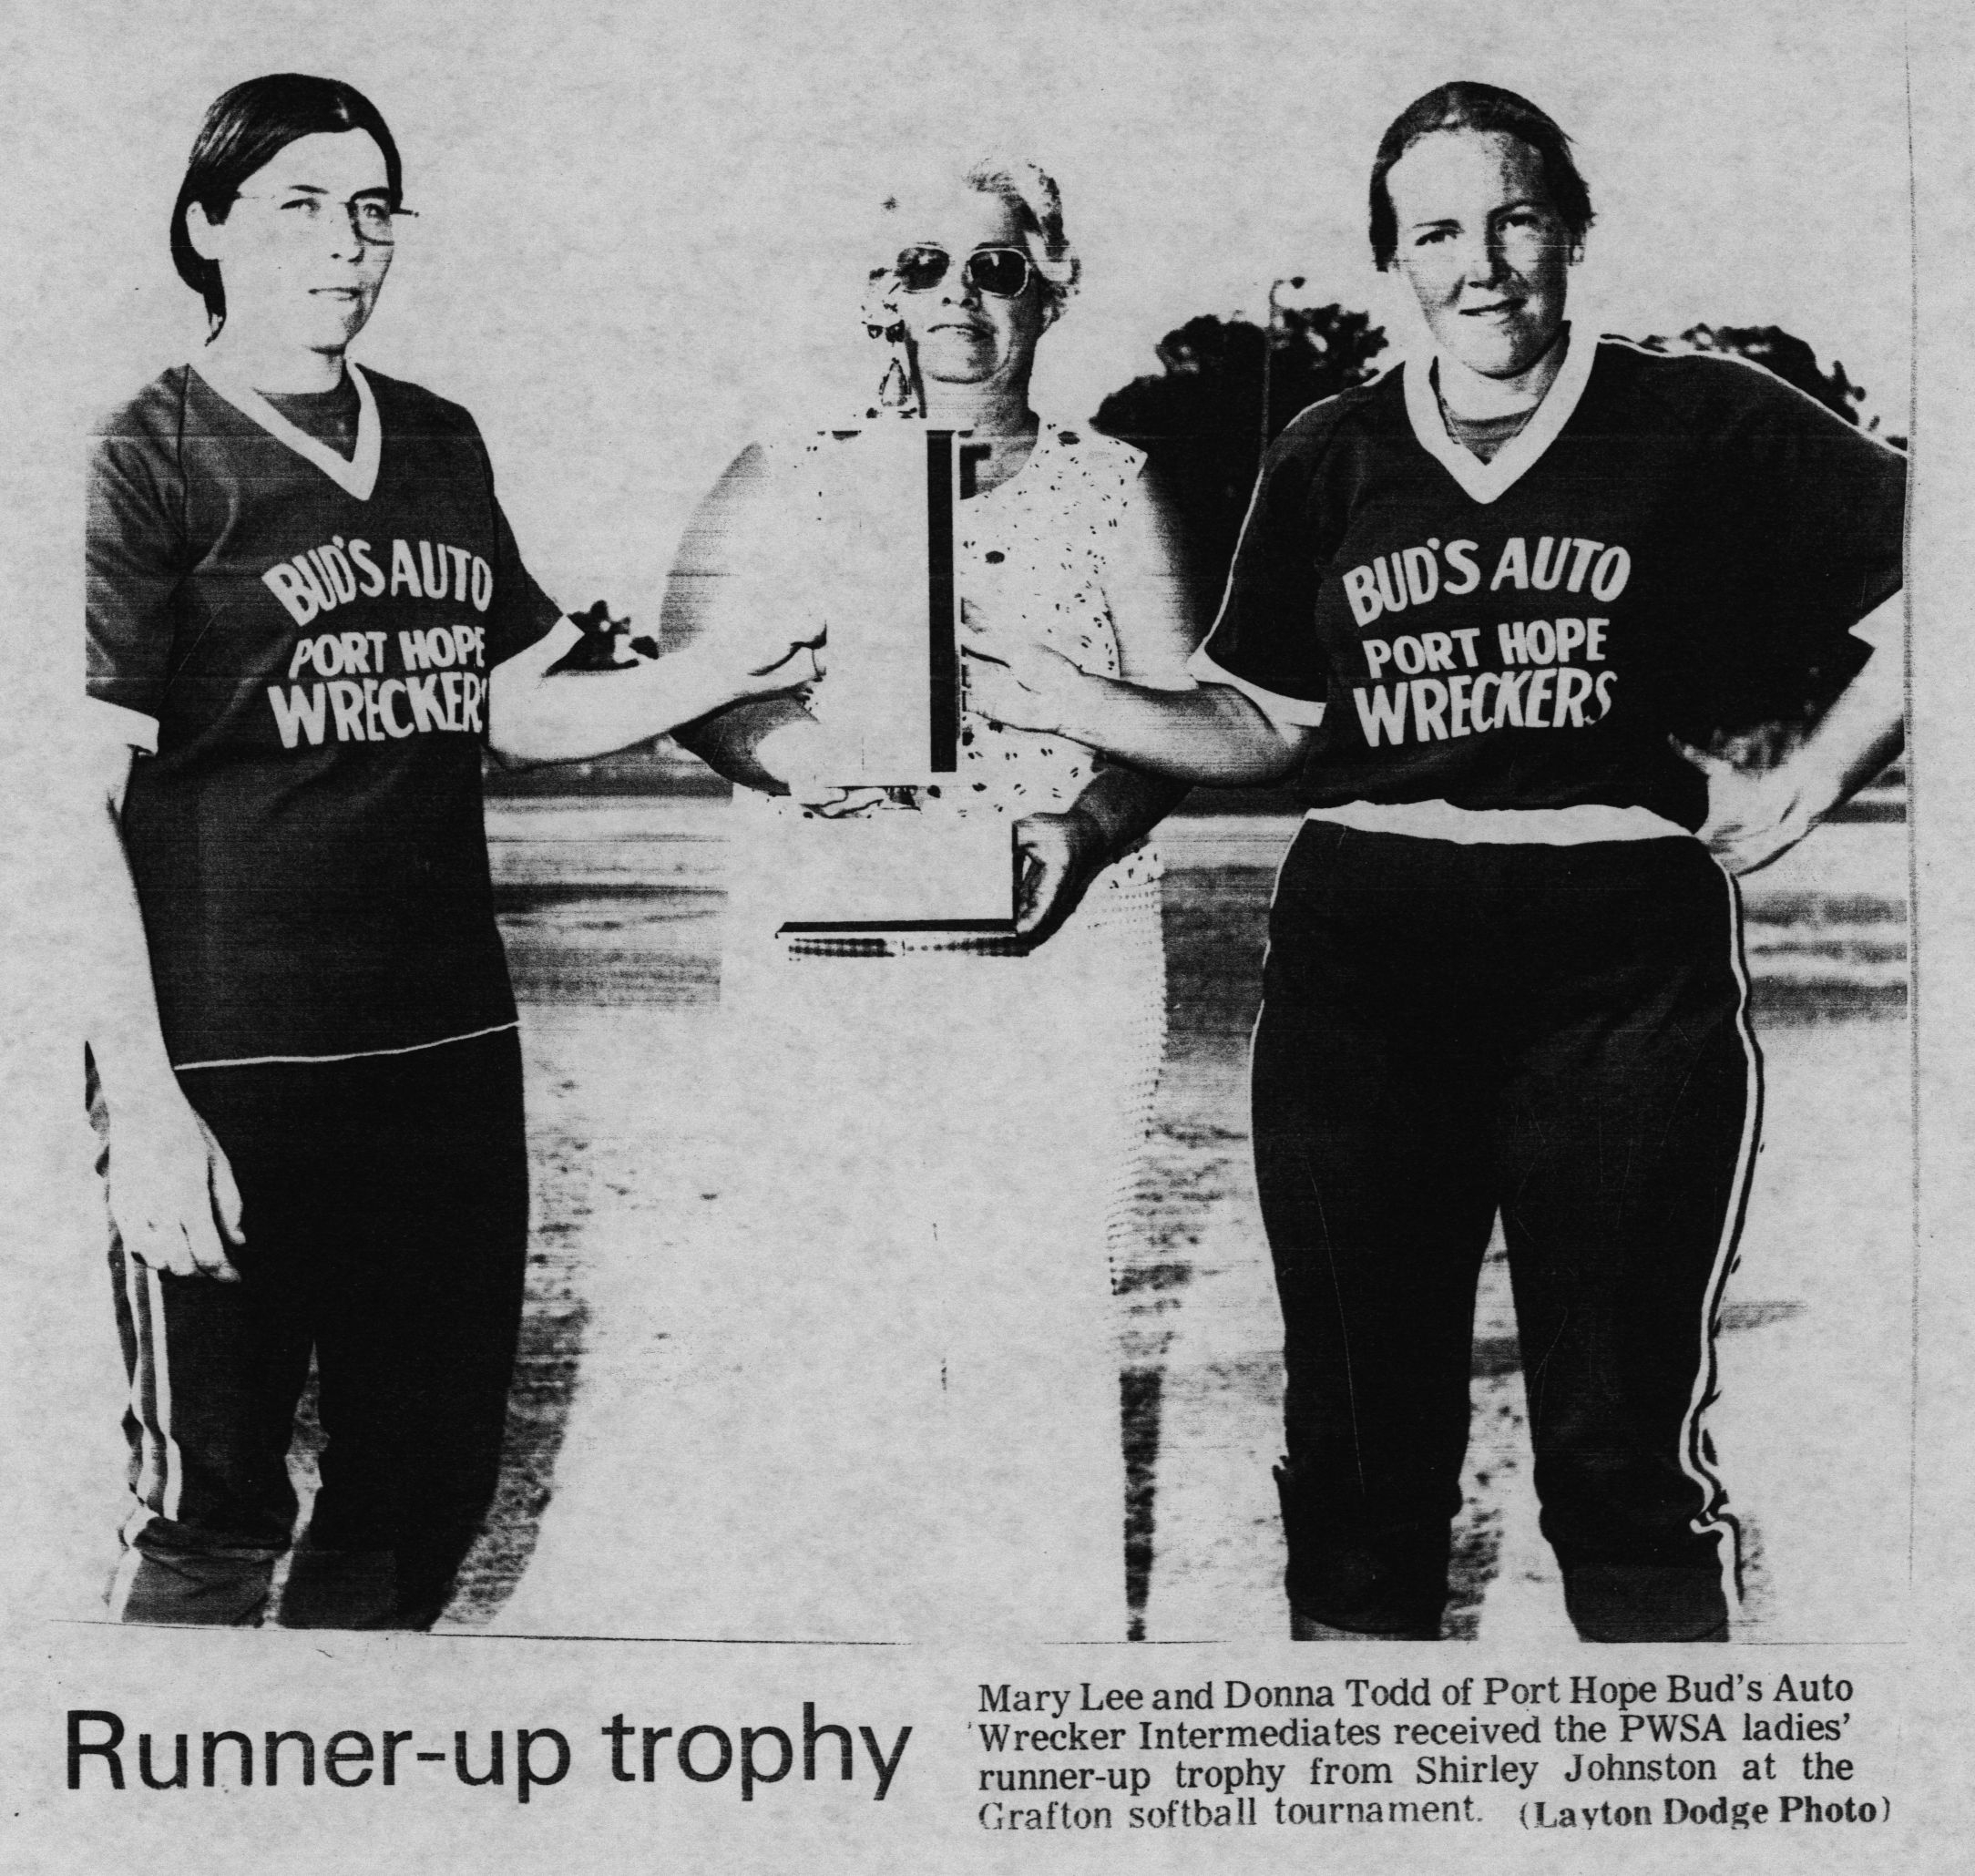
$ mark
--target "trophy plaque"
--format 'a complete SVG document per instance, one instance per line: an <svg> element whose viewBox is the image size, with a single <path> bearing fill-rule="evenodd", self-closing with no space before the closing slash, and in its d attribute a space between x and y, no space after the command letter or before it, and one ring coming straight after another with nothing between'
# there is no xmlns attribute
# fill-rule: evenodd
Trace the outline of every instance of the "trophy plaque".
<svg viewBox="0 0 1975 1876"><path fill-rule="evenodd" d="M824 669L811 706L827 738L828 759L820 779L832 785L895 790L924 806L886 803L842 819L809 815L785 820L779 853L780 934L806 949L882 950L892 938L936 942L938 934L1012 935L1016 874L1011 821L998 815L962 816L942 810L943 797L959 784L961 708L958 598L955 579L956 510L960 490L961 445L970 433L896 419L863 430L825 432L808 452L813 549L804 573L825 624Z"/></svg>

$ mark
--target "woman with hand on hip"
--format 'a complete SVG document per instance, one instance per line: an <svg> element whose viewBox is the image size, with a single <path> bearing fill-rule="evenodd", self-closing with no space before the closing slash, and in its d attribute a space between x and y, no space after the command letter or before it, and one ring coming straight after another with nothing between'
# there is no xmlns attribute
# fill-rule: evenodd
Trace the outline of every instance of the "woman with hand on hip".
<svg viewBox="0 0 1975 1876"><path fill-rule="evenodd" d="M1295 1634L1429 1638L1438 1634L1464 1449L1475 1283L1499 1210L1513 1281L1543 1520L1580 1635L1599 1641L1725 1640L1738 1540L1702 1415L1714 1396L1714 1334L1756 1148L1759 1094L1733 877L1781 854L1897 753L1901 742L1901 457L1760 370L1724 359L1655 355L1571 325L1565 301L1591 209L1562 130L1516 94L1464 82L1423 96L1387 129L1371 175L1372 248L1415 292L1431 343L1393 373L1302 413L1265 458L1219 620L1193 665L1200 689L1177 699L1078 671L1042 653L975 672L977 706L1180 776L1242 783L1295 774L1309 816L1279 876L1254 1065L1254 1153L1285 1324L1287 1459L1279 1472ZM1816 694L1835 698L1786 761L1759 778L1691 762L1682 745L1796 709Z"/></svg>
<svg viewBox="0 0 1975 1876"><path fill-rule="evenodd" d="M1106 1248L1126 1228L1161 1058L1164 1013L1157 862L1141 837L1182 790L1064 743L966 718L954 776L910 800L826 787L832 692L827 646L820 682L713 714L681 739L736 783L721 1022L739 1160L721 1184L727 1256L698 1243L653 1291L670 1309L650 1405L594 1404L589 1462L548 1515L534 1570L512 1606L531 1625L694 1635L869 1639L990 1635L1121 1641L1126 1634L1119 1361ZM1141 685L1181 684L1194 641L1161 515L1132 449L1030 409L1031 364L1078 278L1055 185L1029 163L994 163L886 204L866 316L895 348L889 391L936 425L972 431L971 468L955 513L956 582L969 618ZM1015 936L900 936L860 956L797 955L775 932L791 909L776 866L820 821L792 827L810 808L1011 830L1022 873ZM748 632L765 592L817 595L806 574L826 559L831 520L815 497L816 440L748 449L706 501L674 569L666 639L710 648ZM616 1522L637 1544L632 1582L584 1568ZM620 1429L633 1413L650 1430L626 1449Z"/></svg>
<svg viewBox="0 0 1975 1876"><path fill-rule="evenodd" d="M494 1492L522 1289L528 1196L516 1011L493 911L479 787L484 750L523 760L570 759L628 745L765 685L789 682L793 645L771 629L601 683L553 671L580 634L529 579L496 499L484 444L465 410L346 359L385 283L404 210L398 149L375 107L344 83L289 73L242 83L214 103L199 134L170 222L174 263L207 305L210 337L193 364L166 371L98 426L88 487L88 682L100 803L88 861L100 899L88 1048L92 1115L102 1137L118 1319L129 1373L130 1510L111 1608L120 1621L250 1624L261 1618L297 1513L285 1461L312 1355L321 1379L322 1486L281 1605L289 1626L429 1626Z"/></svg>

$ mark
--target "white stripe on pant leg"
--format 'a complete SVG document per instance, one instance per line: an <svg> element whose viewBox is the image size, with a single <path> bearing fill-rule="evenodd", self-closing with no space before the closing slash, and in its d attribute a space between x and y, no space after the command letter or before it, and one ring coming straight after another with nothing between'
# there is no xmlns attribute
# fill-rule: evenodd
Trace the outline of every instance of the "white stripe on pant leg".
<svg viewBox="0 0 1975 1876"><path fill-rule="evenodd" d="M147 1378L154 1367L150 1348L150 1321L138 1273L138 1262L120 1242L117 1252L122 1266L125 1305L130 1319L133 1349L129 1380L128 1410L138 1427L139 1471L132 1492L136 1502L119 1532L125 1548L111 1583L107 1609L112 1621L122 1621L141 1555L135 1546L136 1538L158 1513L152 1502L161 1471L159 1446L145 1400Z"/></svg>
<svg viewBox="0 0 1975 1876"><path fill-rule="evenodd" d="M125 1530L125 1548L113 1577L108 1600L108 1613L111 1622L122 1622L143 1554L129 1542L134 1533L128 1524ZM148 1522L151 1514L147 1511L142 1512L143 1521Z"/></svg>
<svg viewBox="0 0 1975 1876"><path fill-rule="evenodd" d="M155 1501L162 1471L161 1448L155 1429L153 1410L147 1405L155 1363L151 1347L149 1314L139 1272L143 1267L126 1247L123 1252L125 1297L132 1326L134 1358L131 1369L129 1406L139 1430L140 1467L134 1490L146 1521L158 1511Z"/></svg>
<svg viewBox="0 0 1975 1876"><path fill-rule="evenodd" d="M1722 876L1727 889L1730 967L1738 989L1735 1026L1743 1046L1746 1068L1744 1124L1722 1235L1704 1299L1697 1373L1681 1432L1682 1467L1705 1493L1703 1510L1692 1522L1696 1534L1717 1533L1725 1598L1732 1611L1739 1607L1742 1594L1739 1521L1726 1510L1726 1488L1703 1452L1703 1415L1717 1396L1718 1366L1716 1342L1721 1297L1727 1278L1738 1262L1736 1252L1751 1190L1762 1109L1761 1056L1749 1020L1751 990L1744 957L1742 905L1736 880L1723 868Z"/></svg>
<svg viewBox="0 0 1975 1876"><path fill-rule="evenodd" d="M1246 1054L1250 1112L1251 1133L1248 1158L1251 1191L1255 1200L1257 1217L1263 1215L1258 1166L1255 1151L1254 1099L1254 1064L1256 1045L1266 1008L1266 986L1269 963L1274 946L1273 928L1274 915L1284 872L1304 828L1300 826L1275 869L1269 899L1261 975L1263 993L1258 999L1257 1010L1250 1030Z"/></svg>
<svg viewBox="0 0 1975 1876"><path fill-rule="evenodd" d="M152 1320L153 1378L158 1430L163 1443L164 1468L162 1513L169 1521L179 1517L184 1471L182 1458L172 1430L172 1400L166 1313L160 1278L155 1269L146 1266L146 1287Z"/></svg>

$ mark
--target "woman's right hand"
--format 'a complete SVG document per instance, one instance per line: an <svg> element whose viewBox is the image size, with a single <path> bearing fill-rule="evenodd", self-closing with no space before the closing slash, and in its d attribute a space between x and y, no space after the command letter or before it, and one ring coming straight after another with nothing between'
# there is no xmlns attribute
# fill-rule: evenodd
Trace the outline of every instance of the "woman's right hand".
<svg viewBox="0 0 1975 1876"><path fill-rule="evenodd" d="M1078 739L1070 727L1092 677L1069 659L1047 645L1028 641L996 626L983 609L965 598L961 602L963 691L966 711L1001 726Z"/></svg>
<svg viewBox="0 0 1975 1876"><path fill-rule="evenodd" d="M792 786L791 794L803 807L823 818L854 818L882 806L891 799L890 792L883 788L865 786L826 786L823 784L811 784L801 791Z"/></svg>
<svg viewBox="0 0 1975 1876"><path fill-rule="evenodd" d="M112 1219L127 1253L148 1266L179 1276L204 1276L221 1282L239 1282L240 1275L227 1253L243 1245L241 1198L226 1154L207 1123L181 1095L166 1095L150 1102L120 1104L112 1110L108 1129L107 1195Z"/></svg>
<svg viewBox="0 0 1975 1876"><path fill-rule="evenodd" d="M128 1254L151 1267L182 1276L203 1275L226 1282L240 1280L227 1250L243 1244L240 1195L224 1150L186 1098L171 1067L160 1030L141 914L122 837L122 812L128 778L138 758L120 728L88 743L85 759L91 774L95 810L85 820L79 867L85 891L91 895L95 945L86 962L89 1045L98 1074L107 1153L103 1165L112 1221Z"/></svg>
<svg viewBox="0 0 1975 1876"><path fill-rule="evenodd" d="M747 682L737 687L754 693L793 690L820 681L824 668L818 654L820 641L790 641L786 628L765 630L747 642L730 649Z"/></svg>
<svg viewBox="0 0 1975 1876"><path fill-rule="evenodd" d="M790 797L804 808L823 817L834 819L859 815L880 805L889 798L884 787L847 786L828 778L832 765L832 749L822 725L805 712L770 730L754 747L755 761L766 775L782 784Z"/></svg>

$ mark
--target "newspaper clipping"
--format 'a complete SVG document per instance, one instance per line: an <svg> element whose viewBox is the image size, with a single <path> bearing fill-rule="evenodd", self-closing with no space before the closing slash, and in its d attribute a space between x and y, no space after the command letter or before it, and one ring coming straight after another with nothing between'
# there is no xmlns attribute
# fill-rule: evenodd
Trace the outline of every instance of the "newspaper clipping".
<svg viewBox="0 0 1975 1876"><path fill-rule="evenodd" d="M20 588L11 992L4 1861L18 1871L1458 1869L1951 1869L1966 1822L1966 1131L1958 604L1966 555L1967 31L1944 6L1298 3L486 6L88 1L16 17L14 569Z"/></svg>

